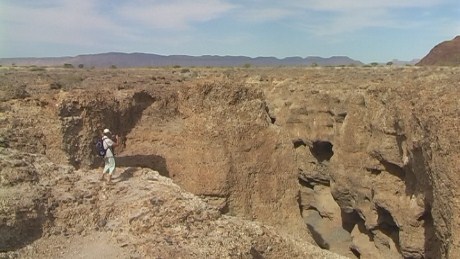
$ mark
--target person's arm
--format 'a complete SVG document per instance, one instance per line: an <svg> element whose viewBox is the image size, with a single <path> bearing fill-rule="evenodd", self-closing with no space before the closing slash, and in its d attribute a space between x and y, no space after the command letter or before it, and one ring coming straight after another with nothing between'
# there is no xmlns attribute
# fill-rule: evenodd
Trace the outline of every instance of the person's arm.
<svg viewBox="0 0 460 259"><path fill-rule="evenodd" d="M119 136L117 134L115 137L115 142L114 140L112 146L114 147L119 146L120 142L119 140Z"/></svg>

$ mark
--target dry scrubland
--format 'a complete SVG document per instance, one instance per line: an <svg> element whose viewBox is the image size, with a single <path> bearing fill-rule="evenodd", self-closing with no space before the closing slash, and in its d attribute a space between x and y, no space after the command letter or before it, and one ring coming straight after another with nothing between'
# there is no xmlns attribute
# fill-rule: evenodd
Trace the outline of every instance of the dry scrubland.
<svg viewBox="0 0 460 259"><path fill-rule="evenodd" d="M95 256L133 258L339 258L339 254L353 258L455 258L460 252L458 174L460 163L458 134L460 125L460 68L441 67L215 68L78 69L29 67L0 67L0 257L12 258L58 257L63 258ZM123 145L116 150L118 169L112 186L97 181L102 160L94 155L93 140L105 126L122 136Z"/></svg>

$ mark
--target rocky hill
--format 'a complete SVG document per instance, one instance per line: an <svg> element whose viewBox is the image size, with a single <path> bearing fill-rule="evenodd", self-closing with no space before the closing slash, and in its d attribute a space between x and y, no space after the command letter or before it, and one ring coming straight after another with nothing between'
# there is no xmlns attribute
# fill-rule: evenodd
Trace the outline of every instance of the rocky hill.
<svg viewBox="0 0 460 259"><path fill-rule="evenodd" d="M2 255L32 258L41 257L77 257L96 252L106 257L217 258L333 258L339 256L327 250L352 258L453 258L460 253L458 176L460 143L458 139L460 120L458 107L460 74L458 68L383 67L355 68L264 68L89 69L16 68L1 68L0 95L1 196L0 225ZM94 139L105 126L121 136L124 144L116 149L118 169L113 186L97 181L101 163L94 150Z"/></svg>
<svg viewBox="0 0 460 259"><path fill-rule="evenodd" d="M453 39L448 41L445 41L437 45L423 58L416 65L423 66L460 66L460 36L458 36Z"/></svg>

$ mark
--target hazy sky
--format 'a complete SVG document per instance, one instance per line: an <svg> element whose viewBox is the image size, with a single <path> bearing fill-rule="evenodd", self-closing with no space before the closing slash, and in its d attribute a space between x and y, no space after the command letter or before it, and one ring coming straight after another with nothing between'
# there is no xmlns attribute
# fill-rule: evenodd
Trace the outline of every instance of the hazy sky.
<svg viewBox="0 0 460 259"><path fill-rule="evenodd" d="M108 52L139 52L169 55L175 54L196 55L219 55L272 56L280 58L292 56L317 56L326 57L342 55L365 62L385 62L393 59L408 60L425 56L431 48L442 41L449 40L460 34L460 0L454 0L247 0L20 0L0 0L0 57L51 57Z"/></svg>

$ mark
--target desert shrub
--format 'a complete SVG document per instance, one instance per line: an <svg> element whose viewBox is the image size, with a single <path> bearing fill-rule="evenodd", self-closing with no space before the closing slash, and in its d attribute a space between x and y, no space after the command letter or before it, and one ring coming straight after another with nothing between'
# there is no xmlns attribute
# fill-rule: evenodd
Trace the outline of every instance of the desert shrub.
<svg viewBox="0 0 460 259"><path fill-rule="evenodd" d="M127 89L132 88L132 87L126 84L126 81L125 83L117 86L117 90L123 90Z"/></svg>
<svg viewBox="0 0 460 259"><path fill-rule="evenodd" d="M84 68L84 64L79 64L78 67L79 68L81 69Z"/></svg>
<svg viewBox="0 0 460 259"><path fill-rule="evenodd" d="M60 89L62 88L62 84L59 82L52 82L50 85L50 89L51 89L55 90Z"/></svg>
<svg viewBox="0 0 460 259"><path fill-rule="evenodd" d="M11 111L11 107L6 103L2 102L0 104L0 112L4 112Z"/></svg>
<svg viewBox="0 0 460 259"><path fill-rule="evenodd" d="M8 143L7 139L2 136L0 136L0 147L4 148L8 148L9 147L9 143Z"/></svg>
<svg viewBox="0 0 460 259"><path fill-rule="evenodd" d="M34 66L30 68L30 71L34 71L34 72L38 71L42 72L47 70L43 67L38 67Z"/></svg>
<svg viewBox="0 0 460 259"><path fill-rule="evenodd" d="M392 66L394 63L390 61L391 62L387 62L386 65L388 66Z"/></svg>
<svg viewBox="0 0 460 259"><path fill-rule="evenodd" d="M181 73L186 73L190 72L190 69L186 68L182 68L184 69L181 69Z"/></svg>
<svg viewBox="0 0 460 259"><path fill-rule="evenodd" d="M78 74L68 73L66 74L61 76L57 78L54 82L50 84L50 89L57 89L68 90L80 86L82 82L85 78Z"/></svg>
<svg viewBox="0 0 460 259"><path fill-rule="evenodd" d="M6 89L2 95L0 97L0 101L4 101L12 99L24 99L28 97L30 97L30 95L26 90L26 86L24 83L23 85L17 86L12 86Z"/></svg>
<svg viewBox="0 0 460 259"><path fill-rule="evenodd" d="M63 78L63 80L67 80L63 82L66 82L72 84L81 84L81 82L85 80L85 77L81 76L83 75L77 74L72 74L74 75L69 75Z"/></svg>
<svg viewBox="0 0 460 259"><path fill-rule="evenodd" d="M112 69L116 69L118 67L115 65L111 65L110 68Z"/></svg>
<svg viewBox="0 0 460 259"><path fill-rule="evenodd" d="M270 78L266 75L261 75L259 79L260 82L269 82L270 80Z"/></svg>
<svg viewBox="0 0 460 259"><path fill-rule="evenodd" d="M180 68L182 66L178 65L174 65L173 68Z"/></svg>
<svg viewBox="0 0 460 259"><path fill-rule="evenodd" d="M73 68L75 67L71 64L70 64L67 63L62 66L65 68Z"/></svg>

